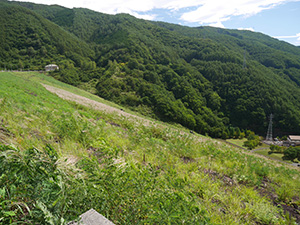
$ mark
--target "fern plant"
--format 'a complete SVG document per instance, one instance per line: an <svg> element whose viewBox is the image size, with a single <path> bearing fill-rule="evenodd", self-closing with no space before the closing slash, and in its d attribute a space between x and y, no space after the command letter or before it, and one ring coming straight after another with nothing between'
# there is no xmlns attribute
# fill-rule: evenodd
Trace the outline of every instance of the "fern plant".
<svg viewBox="0 0 300 225"><path fill-rule="evenodd" d="M63 175L56 167L57 154L51 146L47 146L42 152L36 148L32 148L22 151L13 146L0 145L0 162L1 166L0 171L0 186L3 187L0 191L0 203L2 207L2 210L0 214L0 221L4 224L10 224L17 221L22 221L23 224L31 224L35 222L54 224L58 224L63 223L64 219L62 217L65 210L64 203L65 198L64 193L65 185L61 176Z"/></svg>

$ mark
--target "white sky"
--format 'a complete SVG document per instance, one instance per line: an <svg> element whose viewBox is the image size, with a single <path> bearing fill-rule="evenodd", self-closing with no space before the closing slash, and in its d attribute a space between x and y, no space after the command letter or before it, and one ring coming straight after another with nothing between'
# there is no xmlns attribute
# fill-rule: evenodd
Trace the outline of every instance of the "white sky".
<svg viewBox="0 0 300 225"><path fill-rule="evenodd" d="M155 9L160 9L179 10L185 8L191 8L191 11L182 14L181 19L188 22L198 22L199 24L208 23L216 24L227 20L232 16L249 16L254 15L264 10L269 9L286 2L296 1L298 0L63 0L65 1L57 0L30 0L30 2L45 4L56 4L71 8L76 7L81 7L88 8L93 10L110 14L125 13L133 14L137 15L142 12L146 12ZM148 19L155 19L155 15L148 15Z"/></svg>
<svg viewBox="0 0 300 225"><path fill-rule="evenodd" d="M63 0L65 1L57 0L28 0L31 2L50 5L56 4L70 8L77 7L88 8L97 11L110 14L124 13L128 13L136 17L151 20L155 20L159 15L153 12L156 9L161 9L160 13L177 12L177 21L185 24L192 23L196 23L200 25L207 25L225 28L224 22L231 20L232 17L240 16L246 18L256 15L263 11L271 9L289 2L300 2L300 0ZM286 36L295 38L299 38L300 27L299 30L292 34L283 34L280 36ZM249 30L256 30L252 27L248 27ZM295 24L299 22L295 20ZM240 27L236 27L237 30Z"/></svg>

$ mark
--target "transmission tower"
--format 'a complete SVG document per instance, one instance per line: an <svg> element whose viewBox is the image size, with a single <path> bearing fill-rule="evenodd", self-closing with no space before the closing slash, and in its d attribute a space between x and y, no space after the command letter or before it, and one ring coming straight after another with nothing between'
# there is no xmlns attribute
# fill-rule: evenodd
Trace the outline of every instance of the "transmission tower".
<svg viewBox="0 0 300 225"><path fill-rule="evenodd" d="M273 114L270 114L270 119L267 133L266 140L269 141L273 141L273 137L272 124Z"/></svg>

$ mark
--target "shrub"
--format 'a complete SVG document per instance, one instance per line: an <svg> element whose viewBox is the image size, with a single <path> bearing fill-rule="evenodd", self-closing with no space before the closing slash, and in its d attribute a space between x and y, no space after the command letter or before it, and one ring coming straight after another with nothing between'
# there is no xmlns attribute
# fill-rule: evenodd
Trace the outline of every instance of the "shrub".
<svg viewBox="0 0 300 225"><path fill-rule="evenodd" d="M254 134L250 134L247 138L247 141L244 142L244 146L248 148L250 150L254 149L255 148L259 145L261 144L261 142L259 136L258 136L253 133Z"/></svg>
<svg viewBox="0 0 300 225"><path fill-rule="evenodd" d="M276 145L270 145L270 151L268 152L269 154L276 153L283 153L286 148L284 147L283 147Z"/></svg>
<svg viewBox="0 0 300 225"><path fill-rule="evenodd" d="M283 159L286 160L290 160L294 161L297 157L298 160L300 160L300 147L290 147L284 151L284 154Z"/></svg>

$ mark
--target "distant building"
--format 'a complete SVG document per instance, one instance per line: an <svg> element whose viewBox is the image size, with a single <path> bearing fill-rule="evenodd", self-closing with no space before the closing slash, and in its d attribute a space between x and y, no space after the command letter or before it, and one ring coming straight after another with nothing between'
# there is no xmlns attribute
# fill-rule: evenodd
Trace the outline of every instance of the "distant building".
<svg viewBox="0 0 300 225"><path fill-rule="evenodd" d="M45 71L50 71L59 70L59 67L57 65L53 64L48 64L50 65L45 66Z"/></svg>
<svg viewBox="0 0 300 225"><path fill-rule="evenodd" d="M288 143L289 141L290 146L295 146L300 145L300 135L289 135L287 139Z"/></svg>

